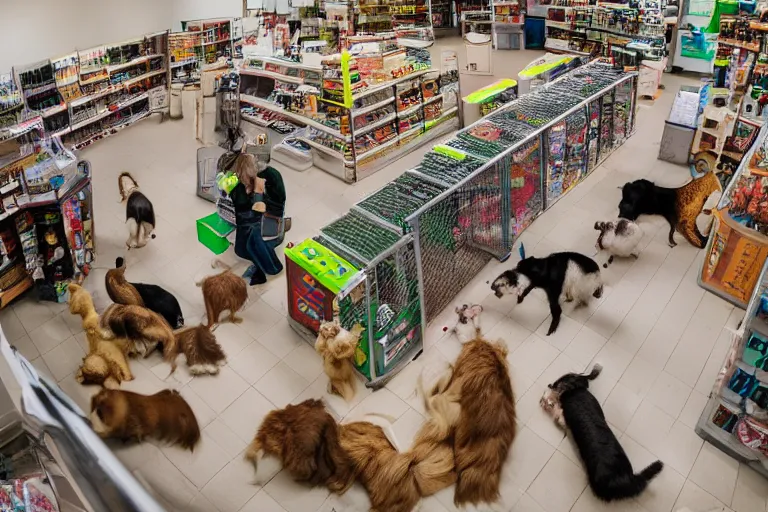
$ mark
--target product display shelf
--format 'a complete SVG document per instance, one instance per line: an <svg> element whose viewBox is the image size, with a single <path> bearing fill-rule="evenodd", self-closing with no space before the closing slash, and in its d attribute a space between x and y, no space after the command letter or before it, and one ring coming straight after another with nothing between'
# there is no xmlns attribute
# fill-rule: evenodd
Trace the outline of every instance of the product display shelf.
<svg viewBox="0 0 768 512"><path fill-rule="evenodd" d="M172 83L195 84L200 82L203 58L202 45L202 34L199 32L177 32L169 34L169 66Z"/></svg>
<svg viewBox="0 0 768 512"><path fill-rule="evenodd" d="M27 110L35 114L42 116L46 130L52 133L65 127L69 122L66 104L58 87L53 65L49 60L25 66L14 66L14 72L22 93Z"/></svg>
<svg viewBox="0 0 768 512"><path fill-rule="evenodd" d="M222 57L228 58L232 58L234 54L232 41L233 35L233 19L227 18L222 19L211 19L188 21L182 21L182 32L195 32L200 34L200 51L202 59L201 65L212 64Z"/></svg>
<svg viewBox="0 0 768 512"><path fill-rule="evenodd" d="M455 25L454 2L450 0L430 0L430 7L433 30L450 29L454 29Z"/></svg>
<svg viewBox="0 0 768 512"><path fill-rule="evenodd" d="M430 140L458 127L458 112L454 87L449 87L444 94L440 89L436 72L429 69L416 69L398 78L381 83L375 83L360 79L355 60L344 57L344 53L335 68L324 67L323 74L340 77L335 83L343 84L343 89L334 88L332 96L320 100L337 109L343 124L348 118L349 134L330 133L326 130L311 127L300 137L316 151L315 165L320 168L348 182L357 181L379 170L385 165Z"/></svg>
<svg viewBox="0 0 768 512"><path fill-rule="evenodd" d="M461 35L463 36L469 32L492 35L493 27L493 21L494 13L486 7L484 10L462 10L460 14L461 26Z"/></svg>
<svg viewBox="0 0 768 512"><path fill-rule="evenodd" d="M81 149L100 139L112 134L145 117L151 112L150 91L159 88L168 88L170 72L168 60L170 35L166 31L146 35L141 38L121 43L102 46L78 52L80 87L80 95L68 102L67 108L69 121L67 125L54 131L52 135L61 137L65 144L72 149Z"/></svg>
<svg viewBox="0 0 768 512"><path fill-rule="evenodd" d="M723 193L714 212L714 220L705 249L706 253L698 278L699 285L739 307L745 308L757 285L759 274L768 256L768 225L762 221L768 220L768 215L765 211L765 193L763 183L768 172L768 128L764 125L751 149L746 153L733 177Z"/></svg>
<svg viewBox="0 0 768 512"><path fill-rule="evenodd" d="M15 79L12 73L0 74L0 140L3 139L3 130L9 127L13 127L22 121L24 117L24 101Z"/></svg>
<svg viewBox="0 0 768 512"><path fill-rule="evenodd" d="M731 333L731 343L724 362L695 429L700 436L734 458L746 464L768 478L768 262L762 266L757 283L747 305L745 316L738 331Z"/></svg>

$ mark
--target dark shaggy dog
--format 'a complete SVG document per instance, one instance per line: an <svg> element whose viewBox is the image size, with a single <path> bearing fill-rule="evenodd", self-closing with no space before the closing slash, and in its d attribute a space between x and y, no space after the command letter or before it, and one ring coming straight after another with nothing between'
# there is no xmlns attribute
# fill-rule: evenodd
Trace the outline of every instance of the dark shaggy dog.
<svg viewBox="0 0 768 512"><path fill-rule="evenodd" d="M547 335L552 334L558 327L562 312L560 301L570 302L577 299L579 305L587 303L591 297L600 298L603 292L603 288L599 265L592 259L579 253L571 252L561 252L552 254L544 258L529 257L520 261L514 269L503 273L493 281L491 288L499 299L506 293L515 293L518 297L517 303L522 303L525 297L535 288L544 288L548 298L552 319Z"/></svg>
<svg viewBox="0 0 768 512"><path fill-rule="evenodd" d="M694 247L703 248L707 241L707 237L700 232L696 224L696 219L702 210L708 197L716 191L720 191L721 187L717 178L713 172L709 172L704 176L678 188L670 188L660 187L648 180L642 179L627 183L622 188L622 198L619 204L619 217L634 221L641 215L660 215L666 219L670 227L668 238L669 245L675 247L674 234L676 228Z"/></svg>
<svg viewBox="0 0 768 512"><path fill-rule="evenodd" d="M635 475L630 461L606 421L599 402L588 390L589 382L597 377L602 369L596 364L589 375L583 375L570 373L563 376L550 385L541 402L543 407L555 415L557 411L557 403L562 409L562 416L576 444L587 473L591 489L598 498L606 502L637 497L647 486L648 482L662 470L664 464L657 460Z"/></svg>
<svg viewBox="0 0 768 512"><path fill-rule="evenodd" d="M124 441L135 440L140 442L149 437L175 444L192 451L200 439L199 425L191 408L176 390L164 390L149 396L126 391L103 389L91 398L91 423L95 432L103 438L116 438Z"/></svg>
<svg viewBox="0 0 768 512"><path fill-rule="evenodd" d="M294 479L315 486L324 486L333 492L341 494L351 486L355 478L352 462L340 445L339 428L334 418L328 413L320 400L309 399L297 405L289 405L285 408L271 411L264 419L254 439L247 449L244 457L256 467L259 460L265 456L272 456L278 458Z"/></svg>
<svg viewBox="0 0 768 512"><path fill-rule="evenodd" d="M143 306L161 315L173 329L178 329L184 326L183 314L177 299L169 292L154 284L132 283L127 282L124 277L125 267L124 259L119 256L116 260L116 268L107 272L106 280L106 289L111 300L116 303L129 305L131 304Z"/></svg>
<svg viewBox="0 0 768 512"><path fill-rule="evenodd" d="M145 247L149 234L154 240L155 236L153 232L155 228L155 216L153 205L145 195L139 191L139 186L135 179L127 172L122 172L118 178L118 185L122 203L126 201L126 222L129 232L129 237L125 244L129 248Z"/></svg>

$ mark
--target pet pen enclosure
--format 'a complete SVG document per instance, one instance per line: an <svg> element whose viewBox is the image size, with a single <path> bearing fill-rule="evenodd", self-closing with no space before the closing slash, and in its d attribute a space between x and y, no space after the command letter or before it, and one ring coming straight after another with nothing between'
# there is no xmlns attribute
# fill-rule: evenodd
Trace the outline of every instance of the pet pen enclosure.
<svg viewBox="0 0 768 512"><path fill-rule="evenodd" d="M422 345L425 328L481 270L493 256L501 260L508 258L515 240L536 217L576 185L633 132L637 76L595 62L579 68L496 111L457 133L453 138L427 152L419 164L353 206L347 215L321 229L315 240L360 269L361 277L348 280L338 293L334 315L347 330L359 323L365 329L355 364L372 386L378 386L414 357ZM289 310L298 297L289 289ZM317 332L303 332L310 340Z"/></svg>

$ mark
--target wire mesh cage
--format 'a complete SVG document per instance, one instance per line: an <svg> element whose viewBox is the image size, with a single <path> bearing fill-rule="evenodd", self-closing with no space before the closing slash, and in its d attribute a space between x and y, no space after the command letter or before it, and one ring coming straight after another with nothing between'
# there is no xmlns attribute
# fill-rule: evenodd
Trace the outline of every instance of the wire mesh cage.
<svg viewBox="0 0 768 512"><path fill-rule="evenodd" d="M378 224L359 212L353 211L322 229L316 240L362 270L365 275L337 297L339 319L342 326L349 329L358 324L364 329L354 360L356 367L373 388L380 386L397 371L401 363L409 362L422 346L421 302L419 293L417 264L412 236L399 234Z"/></svg>

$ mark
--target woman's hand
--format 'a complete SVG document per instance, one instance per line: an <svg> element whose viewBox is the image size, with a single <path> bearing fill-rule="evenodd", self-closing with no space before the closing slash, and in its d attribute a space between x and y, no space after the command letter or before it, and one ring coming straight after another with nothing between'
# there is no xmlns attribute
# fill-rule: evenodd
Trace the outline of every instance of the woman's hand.
<svg viewBox="0 0 768 512"><path fill-rule="evenodd" d="M255 187L254 191L259 194L263 194L265 190L266 179L258 177L255 180Z"/></svg>

